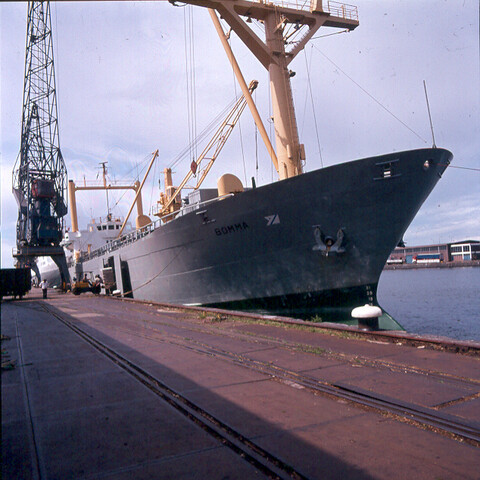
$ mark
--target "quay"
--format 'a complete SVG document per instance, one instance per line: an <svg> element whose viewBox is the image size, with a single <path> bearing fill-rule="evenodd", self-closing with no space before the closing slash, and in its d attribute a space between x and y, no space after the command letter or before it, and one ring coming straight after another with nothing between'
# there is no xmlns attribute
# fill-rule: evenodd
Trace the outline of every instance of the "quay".
<svg viewBox="0 0 480 480"><path fill-rule="evenodd" d="M211 309L185 308L84 294L79 297L50 290L45 301L39 289L33 289L24 300L1 303L2 365L2 479L239 479L262 478L328 479L479 479L480 458L480 344L393 332L362 332L350 327L314 326L302 321L286 321Z"/></svg>
<svg viewBox="0 0 480 480"><path fill-rule="evenodd" d="M418 269L446 268L459 268L476 267L480 267L480 260L472 260L468 261L466 260L461 262L432 263L399 263L387 264L384 266L384 270L399 270L403 269L407 270Z"/></svg>

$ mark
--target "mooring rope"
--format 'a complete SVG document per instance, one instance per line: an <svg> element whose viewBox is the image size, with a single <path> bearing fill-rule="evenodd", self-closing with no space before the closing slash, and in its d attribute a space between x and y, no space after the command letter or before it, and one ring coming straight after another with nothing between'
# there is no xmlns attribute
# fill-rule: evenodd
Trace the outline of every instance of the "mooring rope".
<svg viewBox="0 0 480 480"><path fill-rule="evenodd" d="M112 294L112 296L123 297L140 289L149 284L164 272L173 262L178 257L185 247L184 245L183 245L179 247L179 251L166 266L158 273L150 279L144 283L135 288L123 293Z"/></svg>

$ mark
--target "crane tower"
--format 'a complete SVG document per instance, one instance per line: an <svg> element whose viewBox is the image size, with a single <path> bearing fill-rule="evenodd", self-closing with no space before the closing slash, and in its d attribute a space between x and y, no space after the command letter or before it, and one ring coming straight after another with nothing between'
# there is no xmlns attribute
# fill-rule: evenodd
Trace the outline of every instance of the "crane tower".
<svg viewBox="0 0 480 480"><path fill-rule="evenodd" d="M19 209L16 233L17 250L14 255L18 267L30 266L40 276L35 263L36 257L50 256L60 269L63 284L70 281L64 251L60 245L64 223L63 218L67 211L65 197L67 174L59 143L56 92L53 51L53 43L49 2L36 1L28 3L26 50L23 99L21 144L20 151L15 164L13 176L13 190Z"/></svg>

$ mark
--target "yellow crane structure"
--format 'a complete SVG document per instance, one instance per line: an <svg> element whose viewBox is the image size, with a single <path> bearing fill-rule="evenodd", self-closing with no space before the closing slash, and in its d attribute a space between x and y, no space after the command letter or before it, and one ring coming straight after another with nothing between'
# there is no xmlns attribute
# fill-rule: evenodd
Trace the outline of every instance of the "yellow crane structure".
<svg viewBox="0 0 480 480"><path fill-rule="evenodd" d="M165 193L161 193L158 203L159 207L155 215L161 217L166 221L173 219L181 204L180 194L185 187L193 175L197 177L196 185L192 188L195 190L199 188L210 170L234 128L245 108L247 104L247 98L244 94L236 102L219 128L199 156L197 160L192 161L188 172L178 187L173 187L172 177L170 168L164 169L165 179ZM258 81L253 80L248 87L248 94L250 95L258 85Z"/></svg>
<svg viewBox="0 0 480 480"><path fill-rule="evenodd" d="M354 30L359 24L357 7L333 1L311 0L302 1L294 0L276 0L267 2L263 0L181 0L182 4L188 4L208 8L216 29L231 61L226 35L220 26L217 14L227 23L260 62L269 72L276 145L276 160L272 158L280 180L292 177L303 173L303 164L306 158L304 146L300 143L295 115L290 78L294 74L288 67L291 62L319 29L323 26ZM260 38L250 26L253 20L257 21L257 27L263 27L265 38ZM237 66L232 63L238 81L243 90L241 74ZM172 4L176 5L176 0L169 0Z"/></svg>
<svg viewBox="0 0 480 480"><path fill-rule="evenodd" d="M151 222L150 218L143 213L143 204L141 194L141 189L144 182L140 183L137 179L132 185L115 185L107 184L105 164L103 164L102 185L88 186L85 181L83 186L77 186L73 180L69 180L68 185L69 202L70 206L71 228L71 232L78 232L78 221L76 203L76 191L94 191L125 190L131 189L135 191L136 195L132 207L136 204L137 208L136 229L141 228ZM158 155L158 150L154 156L154 160ZM122 230L128 218L128 216L122 227Z"/></svg>

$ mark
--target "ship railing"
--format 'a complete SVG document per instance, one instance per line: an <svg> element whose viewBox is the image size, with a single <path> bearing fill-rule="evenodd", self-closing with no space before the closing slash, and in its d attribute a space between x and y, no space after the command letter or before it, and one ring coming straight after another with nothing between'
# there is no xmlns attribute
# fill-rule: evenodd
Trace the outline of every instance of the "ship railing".
<svg viewBox="0 0 480 480"><path fill-rule="evenodd" d="M124 246L134 242L148 235L165 224L164 220L172 216L172 212L163 216L151 223L135 231L122 236L118 239L112 241L103 246L88 253L82 252L80 257L80 261L87 261L114 251ZM211 204L232 196L235 194L228 194L191 205L189 205L190 209L182 209L177 212L177 217L182 216Z"/></svg>
<svg viewBox="0 0 480 480"><path fill-rule="evenodd" d="M328 0L329 1L323 2L324 6L323 10L328 13L335 17L343 18L345 19L358 21L359 19L358 14L358 10L357 6L342 3Z"/></svg>
<svg viewBox="0 0 480 480"><path fill-rule="evenodd" d="M315 3L316 5L320 1L310 0L275 0L271 1L259 0L255 0L251 3L259 3L269 5L273 5L285 8L288 8L298 10L303 10L310 11L311 8L311 4Z"/></svg>
<svg viewBox="0 0 480 480"><path fill-rule="evenodd" d="M347 4L335 1L325 0L275 0L271 2L263 0L256 0L257 3L271 4L285 8L308 11L322 11L330 14L335 17L358 21L358 8L354 5Z"/></svg>
<svg viewBox="0 0 480 480"><path fill-rule="evenodd" d="M156 221L153 223L157 223L160 219L160 221L164 221L166 219L171 219L172 215L178 216L182 216L207 205L232 196L235 194L230 193L228 194L201 202L192 204L187 204L181 208L181 209L174 213L168 213L162 216ZM160 207L157 213L161 210ZM156 212L153 213L156 214Z"/></svg>
<svg viewBox="0 0 480 480"><path fill-rule="evenodd" d="M212 199L206 200L202 202L191 204L193 205L187 205L178 211L178 216L182 216L197 210L204 207L208 205L230 197L234 196L233 192L222 196L216 197ZM162 219L171 216L171 214L168 214L160 218Z"/></svg>

